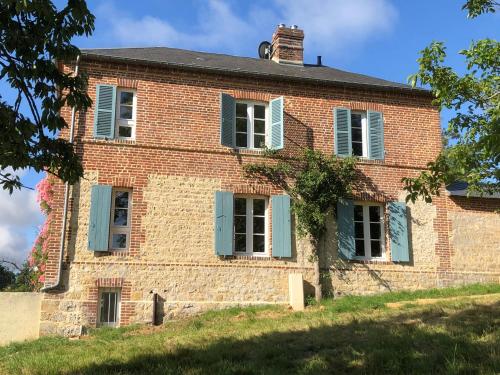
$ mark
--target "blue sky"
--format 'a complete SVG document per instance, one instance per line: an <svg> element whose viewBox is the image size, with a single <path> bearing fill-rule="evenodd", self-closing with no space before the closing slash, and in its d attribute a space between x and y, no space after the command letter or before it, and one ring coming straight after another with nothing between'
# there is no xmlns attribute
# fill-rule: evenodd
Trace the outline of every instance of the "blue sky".
<svg viewBox="0 0 500 375"><path fill-rule="evenodd" d="M324 65L399 82L406 82L407 77L417 70L417 59L420 51L433 40L445 41L449 55L448 63L460 72L464 69L463 60L456 52L468 46L471 41L489 37L499 39L499 15L486 15L470 21L460 6L466 1L344 0L273 0L239 1L235 0L131 1L104 0L87 2L96 17L96 30L89 39L81 38L74 41L80 48L109 47L164 46L253 57L257 57L257 47L262 40L270 40L277 23L296 24L305 31L305 63L315 63L317 55L322 55ZM43 217L38 213L33 192L25 190L11 196L0 190L0 256L20 262L26 257ZM22 180L28 186L35 186L42 175L24 170ZM1 95L11 101L8 89L4 82L0 82ZM446 123L451 114L442 113L442 123ZM65 1L54 1L59 8Z"/></svg>

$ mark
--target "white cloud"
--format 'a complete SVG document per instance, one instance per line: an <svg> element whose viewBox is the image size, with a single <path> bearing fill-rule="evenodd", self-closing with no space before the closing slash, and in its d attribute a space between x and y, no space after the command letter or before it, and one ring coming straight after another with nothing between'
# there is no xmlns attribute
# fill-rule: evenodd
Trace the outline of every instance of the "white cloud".
<svg viewBox="0 0 500 375"><path fill-rule="evenodd" d="M319 53L324 52L342 52L348 54L353 52L356 46L375 36L391 31L398 16L397 9L387 0L275 0L283 18L282 22L289 24L297 24L305 31L305 48L311 47Z"/></svg>
<svg viewBox="0 0 500 375"><path fill-rule="evenodd" d="M210 0L207 4L199 7L197 20L195 20L196 31L188 33L177 29L167 21L154 16L148 15L138 18L128 15L123 11L117 8L113 2L104 2L96 11L97 17L112 14L116 15L109 20L111 24L111 32L114 38L120 45L129 46L164 46L208 50L216 48L220 50L228 49L232 51L238 50L241 40L247 40L252 31L250 24L233 13L228 4L220 0Z"/></svg>
<svg viewBox="0 0 500 375"><path fill-rule="evenodd" d="M237 14L225 0L210 0L197 8L197 12L193 18L193 30L189 31L178 29L170 21L151 15L138 17L128 14L111 1L103 2L96 12L97 17L107 17L109 21L106 25L111 24L111 29L106 29L107 34L112 36L108 42L122 46L164 46L209 51L235 53L246 53L256 51L258 42L264 39L270 40L277 23L296 24L305 31L305 43L306 53L323 54L333 53L333 59L349 59L360 46L369 39L391 31L399 14L389 0L274 0L264 5L260 3L249 7L246 14ZM108 14L115 14L110 20Z"/></svg>
<svg viewBox="0 0 500 375"><path fill-rule="evenodd" d="M43 223L44 218L36 201L36 192L27 189L15 190L11 196L6 190L0 189L0 258L1 258L21 264L26 258L32 245L32 241L37 231L38 226Z"/></svg>

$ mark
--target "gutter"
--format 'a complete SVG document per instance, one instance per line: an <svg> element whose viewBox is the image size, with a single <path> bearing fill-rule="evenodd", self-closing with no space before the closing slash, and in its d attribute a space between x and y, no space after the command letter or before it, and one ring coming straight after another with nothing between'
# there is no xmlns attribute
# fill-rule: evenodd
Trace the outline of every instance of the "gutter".
<svg viewBox="0 0 500 375"><path fill-rule="evenodd" d="M47 292L55 289L59 287L61 282L62 267L63 261L64 250L66 237L66 230L67 214L69 202L69 183L65 182L64 200L62 226L60 238L60 243L59 258L57 276L56 282L54 284L45 286L39 291L43 292ZM74 129L76 113L76 109L74 105L72 108L70 130L69 139L69 143L73 143L74 137ZM78 76L79 65L80 59L80 55L78 55L76 60L75 73L74 72L75 77Z"/></svg>
<svg viewBox="0 0 500 375"><path fill-rule="evenodd" d="M316 78L302 77L296 77L280 74L258 72L254 72L246 70L231 70L215 67L206 67L193 64L187 64L168 62L155 61L133 58L94 54L82 51L82 56L91 60L113 62L122 62L132 64L147 66L180 69L190 71L222 74L230 76L263 78L274 79L280 81L284 80L287 82L291 81L314 84L320 83L326 85L353 88L364 88L382 91L404 93L408 95L414 94L423 96L434 97L431 91L423 88L404 87L400 87L361 83L328 80Z"/></svg>

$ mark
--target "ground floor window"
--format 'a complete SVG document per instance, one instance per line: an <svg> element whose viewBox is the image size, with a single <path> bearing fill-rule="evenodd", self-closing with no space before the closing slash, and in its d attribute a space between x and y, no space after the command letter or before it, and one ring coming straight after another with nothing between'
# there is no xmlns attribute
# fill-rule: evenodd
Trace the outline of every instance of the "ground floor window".
<svg viewBox="0 0 500 375"><path fill-rule="evenodd" d="M100 326L118 326L119 322L120 308L120 289L113 289L103 288L99 290L99 302L98 321Z"/></svg>
<svg viewBox="0 0 500 375"><path fill-rule="evenodd" d="M267 254L267 213L268 199L263 197L250 197L236 196L234 204L234 252L238 255L249 255L262 256Z"/></svg>
<svg viewBox="0 0 500 375"><path fill-rule="evenodd" d="M383 211L383 207L377 204L362 202L355 202L354 207L354 223L355 245L355 255L357 259L384 259L385 255L384 246L384 234Z"/></svg>

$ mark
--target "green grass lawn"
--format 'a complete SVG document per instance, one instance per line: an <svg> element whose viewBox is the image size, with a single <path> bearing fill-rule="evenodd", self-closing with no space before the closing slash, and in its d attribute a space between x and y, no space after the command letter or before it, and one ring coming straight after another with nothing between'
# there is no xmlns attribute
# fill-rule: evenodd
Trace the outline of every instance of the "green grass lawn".
<svg viewBox="0 0 500 375"><path fill-rule="evenodd" d="M307 308L305 312L293 312L282 306L238 308L209 312L198 317L170 323L162 327L132 327L94 330L88 337L73 341L63 338L42 338L38 340L0 348L0 372L10 374L254 374L331 374L354 373L385 374L389 373L418 374L496 374L500 372L500 285L475 285L461 288L383 294L369 297L346 297L326 301L321 305ZM411 302L420 298L441 298L458 297L426 305ZM385 303L405 301L400 308L388 308ZM472 295L489 295L476 298Z"/></svg>

